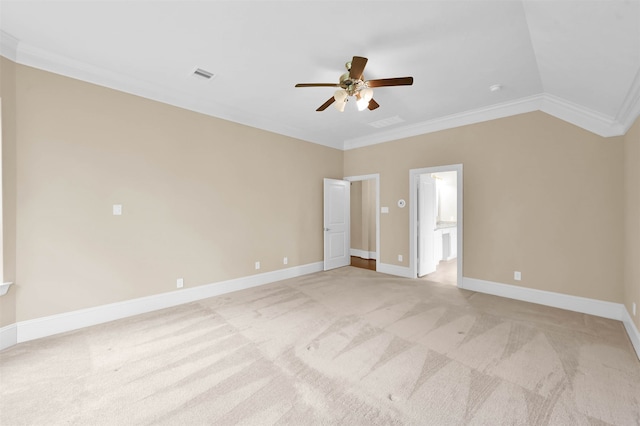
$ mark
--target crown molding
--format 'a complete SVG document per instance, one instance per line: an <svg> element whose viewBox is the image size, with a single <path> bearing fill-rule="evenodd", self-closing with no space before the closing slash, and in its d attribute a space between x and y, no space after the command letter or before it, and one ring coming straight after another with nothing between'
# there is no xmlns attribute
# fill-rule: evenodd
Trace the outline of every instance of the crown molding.
<svg viewBox="0 0 640 426"><path fill-rule="evenodd" d="M571 102L565 99L546 93L541 104L540 110L546 113L562 120L570 123L603 137L609 137L624 135L624 127L612 117L597 112Z"/></svg>
<svg viewBox="0 0 640 426"><path fill-rule="evenodd" d="M535 95L517 100L502 103L430 120L377 133L373 135L345 140L343 149L348 150L390 141L439 131L496 119L538 110L543 95Z"/></svg>
<svg viewBox="0 0 640 426"><path fill-rule="evenodd" d="M227 106L218 104L208 99L190 93L186 94L171 88L135 78L119 72L115 72L110 70L53 53L32 45L22 42L3 32L1 40L7 40L6 55L4 53L5 47L0 53L17 63L108 88L127 93L221 119L303 140L309 141L308 135L301 130L273 122L260 116L254 115L246 119L237 118L247 116L246 112L237 110ZM342 142L310 141L315 143L339 149Z"/></svg>
<svg viewBox="0 0 640 426"><path fill-rule="evenodd" d="M640 114L640 69L637 74L618 114L615 118L594 111L548 93L542 93L506 102L433 119L418 123L378 132L372 135L339 141L310 140L309 135L298 129L276 123L258 116L240 120L247 113L214 103L209 100L190 95L186 96L178 91L89 64L51 53L20 41L0 29L0 54L14 62L171 105L218 118L338 149L347 150L487 121L539 110L601 136L607 137L624 135Z"/></svg>
<svg viewBox="0 0 640 426"><path fill-rule="evenodd" d="M603 137L623 136L640 114L640 78L636 78L636 85L635 97L628 96L631 100L623 123L611 117L594 111L553 95L546 93L531 96L499 104L447 116L383 132L370 136L345 140L343 149L348 150L404 138L502 118L535 111L541 111Z"/></svg>
<svg viewBox="0 0 640 426"><path fill-rule="evenodd" d="M640 115L640 68L639 68L630 87L629 91L621 107L616 119L623 127L624 131L623 133L626 133Z"/></svg>
<svg viewBox="0 0 640 426"><path fill-rule="evenodd" d="M17 63L97 85L164 103L180 107L205 114L212 115L212 111L215 107L196 98L180 96L171 89L97 66L56 54L20 41L16 59ZM213 114L218 117L229 120L228 114L216 110Z"/></svg>
<svg viewBox="0 0 640 426"><path fill-rule="evenodd" d="M0 55L15 62L16 62L18 46L18 40L9 34L1 30L0 31Z"/></svg>

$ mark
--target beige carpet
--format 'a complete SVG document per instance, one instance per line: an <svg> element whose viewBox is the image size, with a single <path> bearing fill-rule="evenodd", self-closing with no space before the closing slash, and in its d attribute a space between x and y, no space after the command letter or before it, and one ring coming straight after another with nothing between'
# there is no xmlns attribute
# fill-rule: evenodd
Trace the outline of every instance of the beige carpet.
<svg viewBox="0 0 640 426"><path fill-rule="evenodd" d="M431 425L547 425L640 425L640 365L620 322L464 291L450 285L397 278L348 266L328 273L323 272L19 345L0 353L0 425L35 424L127 425L132 424L210 425L331 424L350 425L402 424Z"/></svg>

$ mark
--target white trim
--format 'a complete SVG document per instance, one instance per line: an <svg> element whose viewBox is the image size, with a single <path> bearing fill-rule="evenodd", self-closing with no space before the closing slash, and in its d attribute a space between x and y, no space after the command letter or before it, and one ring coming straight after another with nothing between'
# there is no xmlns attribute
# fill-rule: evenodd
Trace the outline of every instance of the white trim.
<svg viewBox="0 0 640 426"><path fill-rule="evenodd" d="M410 246L409 268L411 278L417 278L418 267L417 262L417 188L415 180L421 174L453 171L457 171L457 273L457 286L462 288L463 284L463 246L464 233L463 229L464 223L463 210L464 189L463 164L453 164L455 165L436 166L409 170L410 192L410 217L409 224Z"/></svg>
<svg viewBox="0 0 640 426"><path fill-rule="evenodd" d="M632 344L634 348L639 360L640 358L640 333L627 309L623 307L623 317L622 321Z"/></svg>
<svg viewBox="0 0 640 426"><path fill-rule="evenodd" d="M540 110L557 118L575 125L598 135L605 137L619 136L624 134L624 127L612 117L599 113L559 97L549 94L544 94L541 103Z"/></svg>
<svg viewBox="0 0 640 426"><path fill-rule="evenodd" d="M382 262L376 262L376 271L382 273L407 278L412 278L411 270L407 267L390 264L380 263Z"/></svg>
<svg viewBox="0 0 640 426"><path fill-rule="evenodd" d="M377 252L368 251L357 249L350 248L350 256L361 257L359 258L368 259L377 259Z"/></svg>
<svg viewBox="0 0 640 426"><path fill-rule="evenodd" d="M634 123L636 119L640 116L640 67L636 74L625 99L616 117L617 121L622 125L625 134Z"/></svg>
<svg viewBox="0 0 640 426"><path fill-rule="evenodd" d="M310 140L307 133L300 129L255 115L242 119L237 118L246 116L245 112L236 109L227 105L221 105L214 100L191 93L186 94L178 90L132 77L125 74L77 60L42 49L9 36L13 40L17 40L17 47L14 51L13 58L9 57L11 48L4 49L9 52L6 56L17 63L119 91L207 115L303 140L309 140L315 143L338 149L342 148L342 142L338 140Z"/></svg>
<svg viewBox="0 0 640 426"><path fill-rule="evenodd" d="M627 310L623 304L540 290L471 278L463 277L463 289L472 291L548 306L615 320L622 322L638 357L640 360L640 334Z"/></svg>
<svg viewBox="0 0 640 426"><path fill-rule="evenodd" d="M2 350L17 344L17 324L9 324L11 325L0 328L0 350Z"/></svg>
<svg viewBox="0 0 640 426"><path fill-rule="evenodd" d="M17 337L15 341L19 343L57 334L132 316L175 306L223 294L250 288L278 281L322 271L323 267L322 261L310 264L209 284L116 303L105 305L19 322L13 326L17 331Z"/></svg>
<svg viewBox="0 0 640 426"><path fill-rule="evenodd" d="M8 291L13 282L8 282L0 284L0 296L4 296Z"/></svg>
<svg viewBox="0 0 640 426"><path fill-rule="evenodd" d="M369 251L370 256L373 253L374 255L373 257L369 257L369 259L376 259L376 271L381 272L378 268L380 261L379 255L380 251L380 183L380 174L378 173L373 174L354 176L345 177L344 179L351 182L358 181L371 180L375 180L376 204L376 252L370 252Z"/></svg>
<svg viewBox="0 0 640 426"><path fill-rule="evenodd" d="M430 120L377 133L376 134L345 140L343 149L348 150L376 144L429 133L492 120L539 110L544 95L536 95L468 111L437 118Z"/></svg>
<svg viewBox="0 0 640 426"><path fill-rule="evenodd" d="M587 108L551 94L545 93L530 96L506 102L433 119L411 125L400 127L371 135L344 140L343 151L400 139L497 119L535 111L541 111L603 137L608 137L624 135L640 114L640 72L632 85L617 119Z"/></svg>
<svg viewBox="0 0 640 426"><path fill-rule="evenodd" d="M343 150L347 150L463 126L540 110L604 137L623 135L633 123L640 113L640 77L636 76L616 118L610 117L550 94L540 93L501 103L482 107L406 126L398 127L366 136L343 140L322 140L311 138L300 129L256 117L242 120L236 119L242 115L240 111L233 111L208 99L190 95L185 97L182 93L103 68L99 67L56 54L18 40L5 32L0 31L0 54L18 63L168 104L193 111L323 145Z"/></svg>
<svg viewBox="0 0 640 426"><path fill-rule="evenodd" d="M18 40L14 37L4 31L0 30L0 55L16 63L18 44Z"/></svg>
<svg viewBox="0 0 640 426"><path fill-rule="evenodd" d="M498 296L567 310L621 321L623 320L623 305L618 303L610 302L553 292L523 287L464 277L463 284L464 289Z"/></svg>

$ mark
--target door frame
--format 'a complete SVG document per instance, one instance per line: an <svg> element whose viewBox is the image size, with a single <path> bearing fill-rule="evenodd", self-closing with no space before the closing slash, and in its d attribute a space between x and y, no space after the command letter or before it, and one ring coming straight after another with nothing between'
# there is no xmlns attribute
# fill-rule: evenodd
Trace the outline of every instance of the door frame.
<svg viewBox="0 0 640 426"><path fill-rule="evenodd" d="M410 230L410 250L409 267L412 278L417 278L417 210L418 188L416 184L416 179L419 175L443 172L449 172L453 171L457 172L457 287L463 288L463 185L463 164L454 164L452 165L437 166L415 169L410 169L409 173L410 187L410 218L409 222Z"/></svg>
<svg viewBox="0 0 640 426"><path fill-rule="evenodd" d="M376 211L375 219L376 223L376 270L377 272L380 262L380 174L378 173L373 174L354 176L344 177L344 180L351 182L357 181L374 180L375 182L375 193L376 201L375 199Z"/></svg>

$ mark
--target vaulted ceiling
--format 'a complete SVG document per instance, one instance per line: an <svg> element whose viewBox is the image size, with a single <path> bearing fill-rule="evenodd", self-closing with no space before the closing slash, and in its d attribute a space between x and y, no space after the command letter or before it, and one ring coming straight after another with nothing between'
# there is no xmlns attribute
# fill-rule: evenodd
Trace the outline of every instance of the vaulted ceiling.
<svg viewBox="0 0 640 426"><path fill-rule="evenodd" d="M380 1L82 1L0 1L0 54L17 62L262 129L342 149L346 149L539 109L602 136L622 135L640 114L640 0ZM321 82L336 83L353 55L368 57L365 79L414 76L413 86L375 88L374 97L381 108L359 112L352 101L342 113L331 107L321 113L314 110L334 94L334 87L294 88L295 83ZM197 67L216 74L209 80L192 76ZM498 83L502 90L488 90Z"/></svg>

